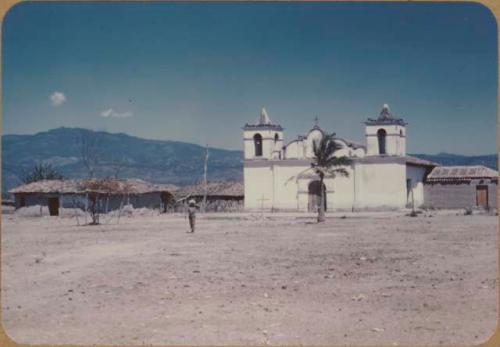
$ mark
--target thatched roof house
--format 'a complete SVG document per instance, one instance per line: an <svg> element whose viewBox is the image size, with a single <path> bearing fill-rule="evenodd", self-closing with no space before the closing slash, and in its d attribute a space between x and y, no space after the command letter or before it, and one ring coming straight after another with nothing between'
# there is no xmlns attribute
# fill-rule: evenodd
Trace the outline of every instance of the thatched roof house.
<svg viewBox="0 0 500 347"><path fill-rule="evenodd" d="M43 193L66 194L77 194L95 192L93 193L112 194L141 194L166 191L173 192L177 190L178 186L167 184L154 184L138 179L114 179L105 178L101 179L62 180L46 180L34 182L16 187L8 192L12 194L31 193Z"/></svg>
<svg viewBox="0 0 500 347"><path fill-rule="evenodd" d="M50 193L69 194L77 192L75 180L44 180L21 185L8 191L12 194L23 194L46 193Z"/></svg>
<svg viewBox="0 0 500 347"><path fill-rule="evenodd" d="M178 189L175 185L161 184L154 184L138 179L123 179L98 178L94 179L66 180L44 180L23 185L10 190L9 192L14 195L16 208L35 205L48 206L51 214L57 216L59 207L78 208L86 207L89 199L94 203L106 199L105 205L101 208L106 211L116 209L124 204L131 204L135 207L166 208L167 204L173 200L173 193Z"/></svg>

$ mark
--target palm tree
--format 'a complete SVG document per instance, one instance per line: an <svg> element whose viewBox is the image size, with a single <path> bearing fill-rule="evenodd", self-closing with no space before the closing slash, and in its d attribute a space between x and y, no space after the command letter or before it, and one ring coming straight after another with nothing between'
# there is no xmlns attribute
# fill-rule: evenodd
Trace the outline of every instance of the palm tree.
<svg viewBox="0 0 500 347"><path fill-rule="evenodd" d="M343 166L351 165L351 161L346 156L336 157L335 152L343 147L335 141L335 133L329 134L325 133L319 142L313 141L313 147L314 157L311 166L320 179L320 196L317 222L325 222L325 199L324 178L327 177L333 178L337 175L348 177L349 173Z"/></svg>

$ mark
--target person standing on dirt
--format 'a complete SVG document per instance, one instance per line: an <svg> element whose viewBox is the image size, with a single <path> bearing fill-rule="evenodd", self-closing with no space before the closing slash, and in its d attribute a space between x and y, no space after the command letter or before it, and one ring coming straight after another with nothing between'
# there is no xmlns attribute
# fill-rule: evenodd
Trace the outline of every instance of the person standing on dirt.
<svg viewBox="0 0 500 347"><path fill-rule="evenodd" d="M196 211L198 207L193 199L188 202L189 205L187 211L187 215L189 219L189 221L191 233L194 233L195 229L196 215Z"/></svg>

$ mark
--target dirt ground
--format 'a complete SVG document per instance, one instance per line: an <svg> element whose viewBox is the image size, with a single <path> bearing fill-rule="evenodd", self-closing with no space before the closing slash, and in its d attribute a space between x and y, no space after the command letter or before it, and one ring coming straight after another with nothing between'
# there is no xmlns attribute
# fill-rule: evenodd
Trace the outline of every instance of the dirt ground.
<svg viewBox="0 0 500 347"><path fill-rule="evenodd" d="M447 213L409 217L400 213L329 214L325 224L315 224L313 214L215 214L199 215L197 233L187 234L187 221L181 215L163 215L122 217L119 223L96 226L76 226L76 219L55 217L21 217L11 214L2 216L2 321L8 335L17 342L35 344L221 344L368 345L478 343L487 340L495 330L497 313L497 216L474 215L468 216Z"/></svg>

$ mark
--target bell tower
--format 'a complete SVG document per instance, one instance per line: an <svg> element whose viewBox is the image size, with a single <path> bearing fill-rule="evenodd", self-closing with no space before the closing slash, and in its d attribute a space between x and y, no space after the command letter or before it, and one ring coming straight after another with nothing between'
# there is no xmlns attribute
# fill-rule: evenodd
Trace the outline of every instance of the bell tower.
<svg viewBox="0 0 500 347"><path fill-rule="evenodd" d="M406 127L407 123L402 119L394 116L391 112L388 104L384 104L377 119L368 118L365 124L365 131L367 150L367 156L406 156Z"/></svg>
<svg viewBox="0 0 500 347"><path fill-rule="evenodd" d="M243 127L244 133L244 156L245 160L267 160L276 159L278 160L282 158L283 136L283 128L277 124L273 124L264 108L263 107L256 124L247 124Z"/></svg>

